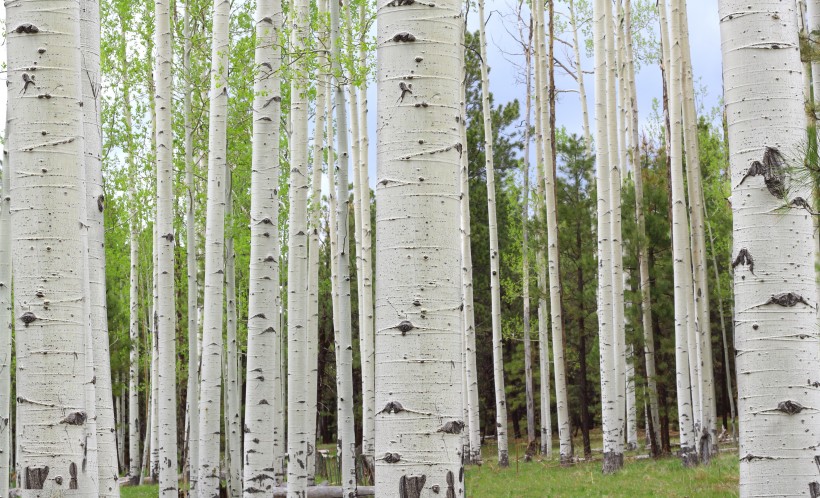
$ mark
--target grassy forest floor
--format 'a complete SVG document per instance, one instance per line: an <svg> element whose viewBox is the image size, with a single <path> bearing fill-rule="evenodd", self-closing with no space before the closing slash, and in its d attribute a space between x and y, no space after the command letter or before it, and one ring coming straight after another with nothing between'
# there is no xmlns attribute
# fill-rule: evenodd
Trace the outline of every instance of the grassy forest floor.
<svg viewBox="0 0 820 498"><path fill-rule="evenodd" d="M495 444L488 444L483 448L484 462L482 466L469 466L466 470L466 496L470 498L527 498L562 497L733 497L738 495L738 460L736 448L722 447L722 452L710 465L689 469L683 468L678 459L672 456L656 460L643 457L643 451L627 454L624 469L615 475L605 476L601 474L600 448L596 449L593 442L593 461L582 461L568 467L562 467L556 459L543 459L537 457L530 462L523 461L527 442L523 440L511 441L509 468L498 468ZM158 496L158 486L122 487L122 498L145 498ZM580 438L575 447L581 449ZM600 443L600 436L592 441ZM553 446L557 454L557 440Z"/></svg>

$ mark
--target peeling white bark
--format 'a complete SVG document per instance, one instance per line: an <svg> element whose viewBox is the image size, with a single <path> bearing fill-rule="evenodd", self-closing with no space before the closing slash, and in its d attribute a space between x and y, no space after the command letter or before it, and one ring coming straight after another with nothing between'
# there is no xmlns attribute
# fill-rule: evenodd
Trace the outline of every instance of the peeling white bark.
<svg viewBox="0 0 820 498"><path fill-rule="evenodd" d="M802 74L794 3L769 0L744 1L722 0L719 4L731 173L734 246L733 252L739 423L740 427L740 496L778 496L817 495L820 490L817 465L818 451L812 442L820 438L820 417L814 408L820 405L820 352L816 324L817 309L814 265L813 220L798 198L813 206L811 188L805 182L791 181L791 167L802 166L806 135L803 119ZM765 165L766 175L761 174L759 165Z"/></svg>
<svg viewBox="0 0 820 498"><path fill-rule="evenodd" d="M461 258L458 224L460 208L459 166L463 147L459 128L462 67L457 63L463 41L462 16L459 2L444 0L432 6L419 4L379 3L377 15L378 25L377 213L376 330L376 496L433 496L435 486L445 496L460 496L464 494L460 431L464 429L461 402L461 380L462 298L459 265Z"/></svg>
<svg viewBox="0 0 820 498"><path fill-rule="evenodd" d="M10 175L11 177L9 146L9 127L7 118L5 133L4 153L0 181L0 476L6 476L0 480L0 497L7 498L9 491L9 477L12 466L11 461L11 385L12 351L12 330L14 319L12 296L12 238L10 204L11 199L10 188Z"/></svg>

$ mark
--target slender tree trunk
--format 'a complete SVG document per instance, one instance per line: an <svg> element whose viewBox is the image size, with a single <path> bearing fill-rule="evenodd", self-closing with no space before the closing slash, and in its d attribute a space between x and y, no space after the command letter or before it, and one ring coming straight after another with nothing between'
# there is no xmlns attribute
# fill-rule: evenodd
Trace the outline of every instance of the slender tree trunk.
<svg viewBox="0 0 820 498"><path fill-rule="evenodd" d="M223 0L213 0L212 50L210 75L209 114L209 141L205 247L204 313L203 320L202 355L203 360L200 378L200 418L199 467L197 473L197 490L199 498L211 498L218 494L220 475L220 407L222 384L222 338L225 258L225 181L227 146L227 107L228 103L227 82L229 39L229 3Z"/></svg>
<svg viewBox="0 0 820 498"><path fill-rule="evenodd" d="M187 405L188 421L188 429L187 433L189 478L191 491L196 489L199 454L199 370L198 303L198 291L196 245L195 206L196 190L194 180L193 141L193 126L191 122L191 99L194 89L190 81L193 76L191 72L191 1L189 0L184 6L183 35L184 40L183 57L183 70L186 89L183 102L184 125L185 181L188 197L186 216L186 227L187 297L188 357Z"/></svg>
<svg viewBox="0 0 820 498"><path fill-rule="evenodd" d="M495 401L496 413L496 434L499 466L504 467L509 466L507 427L507 410L503 363L503 336L501 326L500 272L500 254L498 244L495 177L494 164L492 114L489 85L489 73L485 27L484 0L478 0L478 9L480 24L480 39L482 107L484 134L485 168L487 191L490 262L492 341Z"/></svg>
<svg viewBox="0 0 820 498"><path fill-rule="evenodd" d="M589 432L592 424L589 409L589 393L587 371L587 343L586 324L584 300L585 279L583 266L578 264L576 277L577 279L577 290L579 298L578 331L579 330L579 378L581 419L584 456L585 460L591 459L591 445ZM580 254L582 250L582 229L580 219L576 225L575 229L576 233L576 242L577 253Z"/></svg>
<svg viewBox="0 0 820 498"><path fill-rule="evenodd" d="M334 329L337 370L337 425L338 429L337 450L341 463L341 477L344 494L355 494L357 484L356 479L352 363L352 339L349 256L349 223L350 205L348 181L349 160L347 106L342 80L340 25L340 5L335 1L330 1L331 27L331 63L335 96L338 161L339 173L336 189L336 251L333 256L336 260L337 280L336 288L338 309L337 318L338 322Z"/></svg>
<svg viewBox="0 0 820 498"><path fill-rule="evenodd" d="M11 403L12 331L14 316L12 297L12 238L10 205L11 201L10 184L11 170L9 148L9 119L7 119L4 141L2 170L0 180L0 497L8 497L10 472L13 467L11 452Z"/></svg>
<svg viewBox="0 0 820 498"><path fill-rule="evenodd" d="M476 347L474 301L473 268L471 249L471 237L469 163L468 149L464 147L460 159L460 216L462 279L464 306L462 318L464 328L466 389L467 393L467 419L466 423L469 434L470 455L469 462L478 465L482 465L480 419L478 384L478 367L476 357ZM467 144L466 99L466 74L462 74L460 99L459 125L461 144ZM462 40L466 27L466 16L462 27ZM465 54L462 49L459 54L463 62ZM467 67L461 64L465 72Z"/></svg>
<svg viewBox="0 0 820 498"><path fill-rule="evenodd" d="M86 497L97 497L96 468L82 465L86 458L86 427L88 407L94 401L86 396L86 322L75 318L84 316L83 284L76 267L84 258L82 229L78 223L85 200L80 189L65 187L82 177L84 142L77 132L83 125L82 107L75 105L82 100L79 3L56 0L45 10L35 3L13 1L7 5L9 75L10 153L12 158L10 176L10 223L15 229L11 240L12 265L19 277L14 284L15 322L16 336L16 364L18 371L28 373L16 377L17 414L19 439L19 468L22 473L23 496L32 497L44 494L67 494ZM48 478L46 467L57 469L66 477L60 481ZM32 82L29 69L36 61L39 67L36 82ZM25 116L37 116L36 120L21 119ZM38 52L42 46L49 46L47 52ZM60 98L37 98L53 94Z"/></svg>
<svg viewBox="0 0 820 498"><path fill-rule="evenodd" d="M279 158L281 102L280 74L281 52L279 40L283 19L281 0L258 0L256 7L256 37L255 60L257 76L254 80L254 88L250 226L251 230L248 314L247 373L244 433L244 497L251 498L282 483L284 428L277 423L276 413L281 410L281 358L280 343L282 332L280 328L279 219Z"/></svg>
<svg viewBox="0 0 820 498"><path fill-rule="evenodd" d="M656 367L652 321L651 290L647 250L647 243L643 205L643 194L642 161L639 142L637 92L635 77L635 68L631 26L631 0L624 1L625 22L625 35L627 86L631 109L631 161L634 166L635 214L637 229L638 262L641 299L641 320L644 344L644 357L646 372L646 382L652 431L649 438L652 455L656 457L661 454Z"/></svg>
<svg viewBox="0 0 820 498"><path fill-rule="evenodd" d="M578 87L583 119L583 132L588 156L592 154L592 145L591 130L589 122L589 117L586 92L584 80L584 74L580 52L580 45L578 35L578 23L576 17L575 4L575 0L569 0L569 5L570 25L573 35L573 48L575 67L577 77Z"/></svg>
<svg viewBox="0 0 820 498"><path fill-rule="evenodd" d="M547 297L546 283L547 279L545 260L546 260L545 242L538 240L536 256L538 299L539 358L541 425L541 454L552 458L552 438L549 343ZM544 153L544 130L541 110L546 97L543 90L543 59L542 55L545 51L545 37L541 36L543 32L543 5L536 1L533 28L535 36L533 47L533 56L535 63L534 79L535 89L536 153L537 168L536 183L537 209L539 225L542 225L546 215L544 203L544 177L545 160Z"/></svg>
<svg viewBox="0 0 820 498"><path fill-rule="evenodd" d="M444 497L464 495L459 433L463 429L460 382L440 382L442 375L461 377L461 339L460 310L463 302L459 274L461 256L458 230L460 157L464 147L459 129L451 124L459 121L462 67L458 64L463 37L460 3L446 0L423 9L405 4L383 3L378 6L378 164L377 201L376 403L377 496L420 496L427 487L438 486Z"/></svg>
<svg viewBox="0 0 820 498"><path fill-rule="evenodd" d="M676 4L680 0L673 0L673 9L669 21L669 37L663 41L669 41L670 60L669 71L670 156L671 160L672 220L675 333L676 379L680 442L680 457L685 466L697 465L698 457L693 422L694 401L696 396L691 386L697 382L694 376L690 376L692 356L690 350L694 345L687 340L691 337L689 315L691 310L688 301L692 297L688 248L689 235L683 179L681 128L681 48L679 40L680 20ZM662 6L661 23L666 21Z"/></svg>
<svg viewBox="0 0 820 498"><path fill-rule="evenodd" d="M527 431L528 443L532 444L535 440L535 417L530 329L530 297L529 293L530 281L528 225L529 221L529 199L530 195L529 178L529 172L531 113L531 62L528 44L525 50L526 64L526 110L524 140L525 140L524 153L522 164L523 169L522 210L522 283L524 354L525 387L527 418Z"/></svg>
<svg viewBox="0 0 820 498"><path fill-rule="evenodd" d="M613 323L613 287L611 226L612 216L610 205L610 163L615 160L609 153L608 141L616 138L608 136L607 121L616 117L609 113L607 104L608 80L607 45L611 31L611 8L605 0L595 0L593 7L593 33L595 68L596 170L597 200L598 291L598 320L600 357L603 446L603 473L614 473L623 466L623 455L619 449L618 443L621 431L618 426L615 354L615 327Z"/></svg>
<svg viewBox="0 0 820 498"><path fill-rule="evenodd" d="M237 316L234 238L233 233L233 204L232 171L229 165L226 165L226 196L227 230L225 245L226 309L226 383L225 396L227 401L225 407L226 427L228 454L228 489L230 498L238 498L242 492L242 459L241 442L242 438L240 396L242 386L238 373Z"/></svg>
<svg viewBox="0 0 820 498"><path fill-rule="evenodd" d="M626 371L626 395L627 417L627 449L633 451L638 449L636 391L634 357L634 352L631 344L627 346Z"/></svg>
<svg viewBox="0 0 820 498"><path fill-rule="evenodd" d="M805 123L796 117L802 113L801 68L794 4L762 0L742 3L726 0L719 2L732 185L735 318L740 428L740 495L745 496L817 494L820 490L816 468L817 449L805 442L818 439L820 417L808 407L820 406L820 390L793 387L810 384L820 377L820 363L816 321L817 308L814 266L813 221L801 204L813 205L811 186L800 180L791 182L789 164L802 164L805 144ZM778 47L784 50L759 50L759 46ZM778 95L776 101L758 95ZM772 415L763 417L756 415L762 411ZM758 171L765 169L767 182ZM730 15L740 11L746 15Z"/></svg>

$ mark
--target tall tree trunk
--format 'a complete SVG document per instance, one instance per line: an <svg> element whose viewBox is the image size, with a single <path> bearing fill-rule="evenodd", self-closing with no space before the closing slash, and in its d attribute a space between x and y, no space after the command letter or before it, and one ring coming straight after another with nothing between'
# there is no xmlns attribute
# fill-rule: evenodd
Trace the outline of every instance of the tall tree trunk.
<svg viewBox="0 0 820 498"><path fill-rule="evenodd" d="M626 390L627 436L626 441L628 450L633 451L638 449L637 422L636 391L634 357L634 352L631 344L627 346L626 371Z"/></svg>
<svg viewBox="0 0 820 498"><path fill-rule="evenodd" d="M644 357L646 372L646 382L652 431L649 438L652 455L656 457L661 454L656 367L652 322L651 289L647 251L647 243L643 205L643 196L642 160L639 141L637 91L635 76L635 67L631 25L631 0L624 0L625 26L625 38L627 82L626 89L628 93L631 110L631 162L634 168L635 214L637 229L638 260L641 304L641 325L643 330L644 350Z"/></svg>
<svg viewBox="0 0 820 498"><path fill-rule="evenodd" d="M88 399L85 390L86 339L87 323L75 318L83 315L83 284L75 265L84 258L81 228L78 223L85 200L80 189L65 187L82 176L84 142L77 132L83 125L82 108L75 104L82 101L79 3L58 1L43 9L35 3L14 1L7 6L9 81L9 149L12 158L10 176L10 224L15 227L11 244L12 264L19 276L14 283L15 320L16 338L16 364L18 371L28 373L16 377L17 413L19 446L18 459L22 477L23 496L70 493L74 496L97 497L96 469L81 465L85 459L87 410L93 399ZM67 476L59 482L48 478L46 466ZM29 68L36 62L39 67L36 83L30 77ZM61 98L41 98L54 93ZM23 119L24 116L37 116L36 120ZM49 48L40 54L43 45ZM41 147L45 140L50 147Z"/></svg>
<svg viewBox="0 0 820 498"><path fill-rule="evenodd" d="M447 497L464 495L459 433L463 429L460 382L440 382L442 375L461 377L461 334L460 317L462 301L459 270L461 256L458 230L460 157L465 145L455 124L459 121L462 67L451 61L459 61L463 36L460 3L446 0L422 9L405 4L383 3L378 6L378 139L376 315L376 455L386 455L377 460L376 496L420 496L421 490L437 485Z"/></svg>
<svg viewBox="0 0 820 498"><path fill-rule="evenodd" d="M484 0L478 0L478 9L480 28L481 82L485 161L485 170L487 189L490 265L492 341L496 422L496 434L499 466L504 467L509 466L507 426L507 410L503 362L503 336L501 325L500 268L496 208L496 193L494 164L492 114L489 85L489 69L485 28Z"/></svg>
<svg viewBox="0 0 820 498"><path fill-rule="evenodd" d="M471 246L469 159L467 147L463 147L460 157L460 216L462 287L464 308L462 316L464 332L464 353L467 399L467 418L465 422L469 435L470 454L468 462L478 465L482 464L479 396L478 389L478 369L476 357L473 269ZM460 143L467 144L466 97L466 74L462 73L459 118ZM466 29L466 15L462 24L461 40ZM459 50L459 56L463 62L465 55L464 50ZM461 66L466 73L466 67L462 62Z"/></svg>
<svg viewBox="0 0 820 498"><path fill-rule="evenodd" d="M349 159L347 106L342 79L340 25L340 4L335 1L330 1L331 27L331 64L335 97L338 162L338 179L336 189L336 251L332 257L336 259L337 281L336 287L338 311L336 315L338 322L334 329L335 348L337 367L337 450L341 463L341 478L344 495L355 494L356 486L355 443L353 397L352 356L352 338L349 255L349 221L350 205L348 181Z"/></svg>
<svg viewBox="0 0 820 498"><path fill-rule="evenodd" d="M222 384L222 338L225 258L225 181L227 146L227 120L228 104L227 81L229 38L229 4L223 0L213 0L213 14L209 103L209 141L205 245L204 309L202 347L202 365L200 379L200 418L199 467L197 473L197 489L199 498L210 498L218 494L220 481L220 408Z"/></svg>
<svg viewBox="0 0 820 498"><path fill-rule="evenodd" d="M587 100L584 78L584 74L580 52L580 47L578 35L578 24L576 16L575 4L575 0L569 0L569 7L570 25L573 35L573 48L576 76L578 84L579 97L582 110L584 139L588 156L592 154L592 142ZM624 0L628 3L629 0Z"/></svg>
<svg viewBox="0 0 820 498"><path fill-rule="evenodd" d="M157 52L154 72L156 79L156 100L157 188L156 192L157 214L157 271L158 305L155 319L158 337L158 401L157 405L159 426L159 481L160 497L169 498L178 496L177 449L176 351L176 317L174 283L174 258L173 197L173 172L172 89L172 52L170 3L166 0L155 0L157 26L155 31Z"/></svg>
<svg viewBox="0 0 820 498"><path fill-rule="evenodd" d="M254 88L250 226L251 232L248 310L247 374L244 433L244 497L252 498L259 493L264 493L282 482L284 427L276 423L276 411L281 409L281 352L279 347L282 334L280 327L279 220L279 158L281 102L280 74L281 52L279 40L283 19L281 0L258 0L256 7L256 37L255 62L258 74L254 81Z"/></svg>
<svg viewBox="0 0 820 498"><path fill-rule="evenodd" d="M109 348L108 323L106 300L104 203L102 168L102 134L100 125L101 103L99 99L100 89L100 23L99 2L84 0L81 4L81 48L82 56L83 128L85 152L86 208L88 227L88 246L89 298L95 369L95 381L93 385L95 391L96 423L100 497L119 497L117 453Z"/></svg>
<svg viewBox="0 0 820 498"><path fill-rule="evenodd" d="M531 69L530 44L525 47L526 69L526 110L524 140L524 156L522 162L523 172L522 209L522 282L523 321L524 362L526 407L527 413L527 438L529 445L535 441L535 417L530 329L530 297L529 293L530 281L529 250L529 239L528 234L530 189L529 184L530 167L529 160L530 155L531 101Z"/></svg>
<svg viewBox="0 0 820 498"><path fill-rule="evenodd" d="M787 164L802 164L805 144L805 122L797 118L803 110L800 57L794 4L762 0L747 2L719 1L732 185L734 280L736 338L740 432L740 496L817 494L820 490L816 468L817 449L805 442L817 440L820 429L820 418L811 410L804 412L804 407L820 406L820 391L813 388L793 389L799 385L813 384L820 376L820 362L816 323L817 303L814 267L813 220L802 204L812 205L811 186L799 180L792 182ZM782 50L760 50L760 47L778 47ZM760 417L761 410L772 415ZM764 98L776 94L778 99Z"/></svg>
<svg viewBox="0 0 820 498"><path fill-rule="evenodd" d="M194 89L190 82L192 77L190 57L192 48L191 35L191 17L192 1L188 0L184 8L183 33L183 69L185 85L185 93L183 103L184 124L185 184L188 196L186 215L186 223L187 300L188 356L187 405L188 421L187 441L188 447L188 461L190 489L196 490L199 453L199 377L198 296L197 264L196 247L195 205L196 191L194 180L193 141L193 126L191 120L191 100Z"/></svg>
<svg viewBox="0 0 820 498"><path fill-rule="evenodd" d="M536 258L538 298L539 360L541 424L541 454L552 458L552 438L549 342L547 296L546 284L547 280L545 243L540 239L537 247ZM544 148L544 130L541 110L545 100L543 78L543 56L545 49L545 37L540 36L543 31L543 5L536 1L533 28L535 36L533 47L533 57L535 62L534 81L535 86L536 156L536 184L537 212L540 226L545 219L544 192L545 179L544 172L545 165Z"/></svg>
<svg viewBox="0 0 820 498"><path fill-rule="evenodd" d="M607 28L607 23L611 24L611 11L607 14L607 1L595 0L593 7L593 32L595 72L596 168L597 204L598 295L598 321L599 337L603 446L603 473L614 473L623 466L623 454L619 449L618 442L621 432L618 426L615 354L615 328L613 322L613 287L611 226L612 216L610 205L610 163L616 159L610 156L608 142L612 137L608 137L607 121L615 118L614 114L610 115L607 104L607 92L612 89L608 84L607 44L612 30Z"/></svg>
<svg viewBox="0 0 820 498"><path fill-rule="evenodd" d="M233 204L232 171L229 165L226 165L226 197L227 231L225 243L225 271L226 336L226 381L225 398L227 402L224 407L226 422L228 473L228 489L230 498L238 498L242 491L242 462L241 441L242 437L240 397L241 389L241 383L238 372L237 317L235 259L233 228Z"/></svg>
<svg viewBox="0 0 820 498"><path fill-rule="evenodd" d="M579 331L579 375L580 405L584 458L588 461L591 457L590 429L592 424L589 409L590 404L587 371L586 317L585 312L584 299L585 279L583 265L578 265L576 270L577 288L579 299L578 329ZM578 255L583 250L582 239L582 228L580 218L575 227L575 243Z"/></svg>
<svg viewBox="0 0 820 498"><path fill-rule="evenodd" d="M10 205L11 201L10 184L11 170L9 148L9 119L7 119L4 139L2 170L0 180L0 496L8 497L10 472L13 467L11 452L12 448L11 439L12 428L11 423L11 402L12 330L14 319L14 313L12 299L12 238Z"/></svg>
<svg viewBox="0 0 820 498"><path fill-rule="evenodd" d="M677 399L680 439L680 457L685 466L697 465L698 457L694 429L694 401L696 396L692 386L697 382L691 372L690 363L692 359L691 348L695 346L687 340L692 337L689 316L691 309L688 301L692 298L688 249L689 236L685 195L683 182L681 109L681 48L679 40L680 20L676 4L680 0L673 0L672 14L669 18L669 37L664 40L669 42L670 63L668 75L669 92L671 180L672 200L672 224L674 296L676 377ZM666 22L665 8L662 4L661 22Z"/></svg>
<svg viewBox="0 0 820 498"><path fill-rule="evenodd" d="M699 151L698 128L688 27L688 20L686 2L681 1L680 7L683 96L683 117L687 180L692 239L694 294L696 305L698 328L698 340L700 345L702 425L701 431L698 435L698 449L702 460L708 461L709 457L717 452L717 442L716 409L711 334L709 295L705 241L704 214L701 173Z"/></svg>

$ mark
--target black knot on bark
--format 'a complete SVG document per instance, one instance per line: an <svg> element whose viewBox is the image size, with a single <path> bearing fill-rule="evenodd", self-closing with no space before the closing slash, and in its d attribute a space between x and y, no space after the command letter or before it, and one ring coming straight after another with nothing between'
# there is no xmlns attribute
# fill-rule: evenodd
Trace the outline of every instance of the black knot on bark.
<svg viewBox="0 0 820 498"><path fill-rule="evenodd" d="M400 455L397 453L393 453L387 452L384 457L384 461L387 463L396 463L400 461L401 459Z"/></svg>
<svg viewBox="0 0 820 498"><path fill-rule="evenodd" d="M42 467L25 467L25 477L24 489L43 489L49 470L48 466Z"/></svg>
<svg viewBox="0 0 820 498"><path fill-rule="evenodd" d="M385 5L388 7L405 6L413 5L415 2L415 0L393 0Z"/></svg>
<svg viewBox="0 0 820 498"><path fill-rule="evenodd" d="M33 34L39 32L39 28L34 25L26 23L19 26L13 32L20 33ZM41 489L43 488L38 488Z"/></svg>
<svg viewBox="0 0 820 498"><path fill-rule="evenodd" d="M785 176L784 172L785 160L782 155L776 148L770 147L766 147L762 160L752 162L747 172L740 182L741 185L747 178L757 176L763 176L765 185L770 193L778 199L783 199L785 196Z"/></svg>
<svg viewBox="0 0 820 498"><path fill-rule="evenodd" d="M73 412L68 415L63 419L62 419L60 423L79 426L83 425L87 417L86 413L81 411L76 411L78 412Z"/></svg>
<svg viewBox="0 0 820 498"><path fill-rule="evenodd" d="M426 475L416 476L407 476L405 475L400 477L399 490L399 498L420 498L426 479Z"/></svg>
<svg viewBox="0 0 820 498"><path fill-rule="evenodd" d="M380 413L399 413L405 410L399 401L389 401L385 406Z"/></svg>
<svg viewBox="0 0 820 498"><path fill-rule="evenodd" d="M22 314L21 319L21 321L25 324L26 328L31 323L38 319L36 315L32 312L29 311Z"/></svg>
<svg viewBox="0 0 820 498"><path fill-rule="evenodd" d="M171 233L169 233L161 237L164 238L169 242L173 242L174 240L174 235Z"/></svg>
<svg viewBox="0 0 820 498"><path fill-rule="evenodd" d="M104 195L99 195L97 199L97 205L99 213L104 211L104 202L105 200Z"/></svg>
<svg viewBox="0 0 820 498"><path fill-rule="evenodd" d="M776 304L780 306L787 307L793 307L799 303L806 304L808 307L809 303L803 297L798 294L791 292L773 295L765 304Z"/></svg>
<svg viewBox="0 0 820 498"><path fill-rule="evenodd" d="M464 422L458 420L454 420L446 423L436 431L439 432L453 434L460 434L462 430L463 430L465 426Z"/></svg>
<svg viewBox="0 0 820 498"><path fill-rule="evenodd" d="M804 409L804 406L797 402L788 400L778 403L777 410L783 412L787 414L792 415L799 413Z"/></svg>
<svg viewBox="0 0 820 498"><path fill-rule="evenodd" d="M754 274L754 261L752 256L747 248L742 248L739 252L737 256L732 264L733 269L739 265L743 266L748 265L751 273Z"/></svg>
<svg viewBox="0 0 820 498"><path fill-rule="evenodd" d="M415 328L413 324L409 321L405 320L400 323L399 323L397 327L402 333L402 335L406 335L406 333Z"/></svg>
<svg viewBox="0 0 820 498"><path fill-rule="evenodd" d="M400 32L402 33L398 33L392 38L394 42L412 42L416 41L416 37L413 35L409 33L405 32Z"/></svg>

